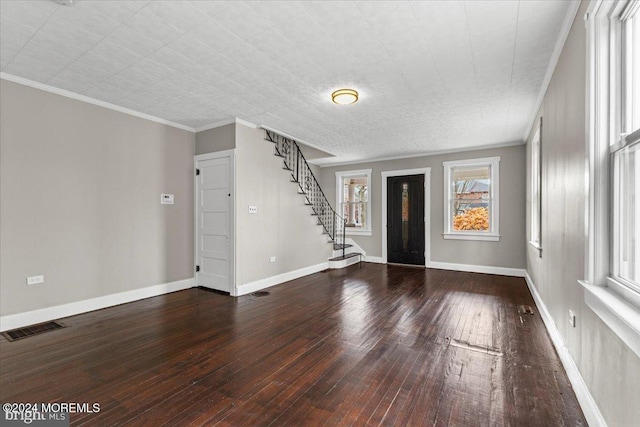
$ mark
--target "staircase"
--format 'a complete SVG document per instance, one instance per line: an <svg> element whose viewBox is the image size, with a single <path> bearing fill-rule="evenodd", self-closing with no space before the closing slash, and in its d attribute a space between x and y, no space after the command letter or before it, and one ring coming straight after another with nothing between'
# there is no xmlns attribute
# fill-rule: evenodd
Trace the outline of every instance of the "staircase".
<svg viewBox="0 0 640 427"><path fill-rule="evenodd" d="M345 230L346 219L342 218L332 207L322 190L316 178L298 145L294 140L278 134L270 130L265 129L265 140L274 144L274 154L283 159L283 169L289 171L291 182L297 184L299 194L303 195L305 199L305 204L311 208L311 215L317 217L318 225L323 226L323 234L328 235L328 243L332 243L334 251L333 257L329 261L329 268L342 268L362 260L362 255L356 252L346 251L352 246L345 243Z"/></svg>

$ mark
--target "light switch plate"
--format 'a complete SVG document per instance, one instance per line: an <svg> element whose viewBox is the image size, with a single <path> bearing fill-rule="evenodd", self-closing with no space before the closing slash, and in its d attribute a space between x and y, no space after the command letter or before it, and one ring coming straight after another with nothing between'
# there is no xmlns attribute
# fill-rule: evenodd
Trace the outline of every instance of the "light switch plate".
<svg viewBox="0 0 640 427"><path fill-rule="evenodd" d="M44 277L43 275L39 275L37 276L33 276L27 277L27 285L32 285L42 283L44 282Z"/></svg>
<svg viewBox="0 0 640 427"><path fill-rule="evenodd" d="M172 194L161 194L161 204L168 204L173 205L174 203L174 195Z"/></svg>

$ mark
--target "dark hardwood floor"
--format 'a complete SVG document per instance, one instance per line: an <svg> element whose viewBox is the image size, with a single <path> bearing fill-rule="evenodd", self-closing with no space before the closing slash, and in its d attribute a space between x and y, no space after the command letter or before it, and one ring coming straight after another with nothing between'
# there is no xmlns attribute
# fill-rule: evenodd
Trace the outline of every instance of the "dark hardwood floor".
<svg viewBox="0 0 640 427"><path fill-rule="evenodd" d="M71 415L72 425L229 425L290 425L537 426L586 425L578 403L523 279L509 277L362 263L345 269L314 274L270 289L270 296L234 298L196 288L63 319L67 328L13 342L0 338L0 401L5 402L56 402L100 403L99 413ZM519 305L533 305L535 315L520 314Z"/></svg>

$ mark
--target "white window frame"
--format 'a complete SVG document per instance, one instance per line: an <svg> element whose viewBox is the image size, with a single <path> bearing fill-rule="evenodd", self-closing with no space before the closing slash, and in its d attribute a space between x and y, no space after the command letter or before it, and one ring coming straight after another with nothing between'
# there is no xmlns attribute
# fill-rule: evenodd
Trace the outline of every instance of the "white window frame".
<svg viewBox="0 0 640 427"><path fill-rule="evenodd" d="M499 241L500 236L499 231L499 167L500 157L485 158L451 161L447 161L443 162L444 172L444 226L443 239L469 240L490 241ZM453 230L452 226L453 214L451 205L454 195L452 180L453 176L452 171L455 167L484 167L489 165L491 169L490 184L490 229L487 231L463 230Z"/></svg>
<svg viewBox="0 0 640 427"><path fill-rule="evenodd" d="M349 178L366 176L367 180L367 198L366 209L367 221L366 228L361 228L345 227L346 235L361 235L372 236L372 230L371 226L372 222L371 200L372 196L371 177L372 169L362 169L364 170L343 171L335 173L336 179L336 211L341 217L342 215L341 205L343 201L343 187L344 189L343 181L345 178Z"/></svg>
<svg viewBox="0 0 640 427"><path fill-rule="evenodd" d="M589 158L588 177L587 265L585 273L586 279L578 281L585 289L585 302L636 355L640 356L640 293L622 283L612 275L614 262L612 250L613 232L612 222L613 214L611 200L611 159L612 141L624 141L625 136L621 135L625 101L620 77L624 76L621 62L623 20L633 8L640 9L640 0L623 0L614 2L591 1L585 17L587 32L587 138Z"/></svg>
<svg viewBox="0 0 640 427"><path fill-rule="evenodd" d="M531 161L530 165L531 169L530 196L530 230L529 243L537 250L540 257L542 256L541 216L541 180L542 176L541 171L541 145L542 123L542 118L540 118L540 125L535 134L531 142Z"/></svg>

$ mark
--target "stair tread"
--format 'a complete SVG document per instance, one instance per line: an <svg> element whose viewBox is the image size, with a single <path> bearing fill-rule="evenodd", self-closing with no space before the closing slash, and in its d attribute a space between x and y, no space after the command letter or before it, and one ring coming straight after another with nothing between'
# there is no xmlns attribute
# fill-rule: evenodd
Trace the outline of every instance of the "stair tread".
<svg viewBox="0 0 640 427"><path fill-rule="evenodd" d="M339 250L345 248L349 248L354 246L351 244L343 244L345 245L334 243L334 250Z"/></svg>
<svg viewBox="0 0 640 427"><path fill-rule="evenodd" d="M340 261L359 256L363 255L360 253L349 253L351 254L347 254L343 257L344 256L333 257L335 258L330 258L329 261Z"/></svg>

